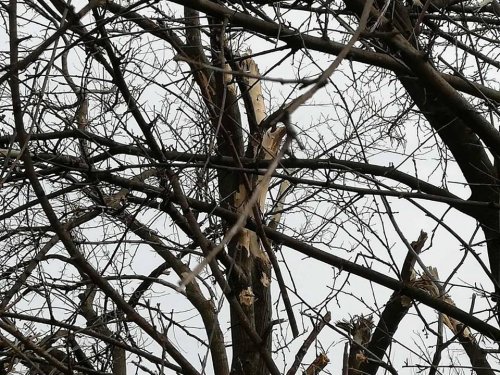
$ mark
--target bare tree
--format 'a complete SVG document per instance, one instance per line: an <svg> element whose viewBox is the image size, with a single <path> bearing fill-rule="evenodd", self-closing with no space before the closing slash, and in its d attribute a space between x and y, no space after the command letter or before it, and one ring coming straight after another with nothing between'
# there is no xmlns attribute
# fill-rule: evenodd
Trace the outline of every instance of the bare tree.
<svg viewBox="0 0 500 375"><path fill-rule="evenodd" d="M0 374L229 374L240 375L293 374L460 373L495 374L499 366L500 259L499 118L499 0L425 0L263 1L155 0L121 1L1 0L0 124L0 257Z"/></svg>

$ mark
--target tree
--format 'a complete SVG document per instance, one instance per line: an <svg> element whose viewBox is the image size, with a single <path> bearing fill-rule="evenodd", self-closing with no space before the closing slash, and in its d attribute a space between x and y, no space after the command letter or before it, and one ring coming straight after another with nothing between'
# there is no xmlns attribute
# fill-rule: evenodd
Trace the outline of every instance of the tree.
<svg viewBox="0 0 500 375"><path fill-rule="evenodd" d="M340 372L344 374L452 373L472 370L479 375L493 374L498 365L500 271L499 116L500 91L496 89L500 3L494 0L479 4L465 0L406 2L400 0L288 1L117 1L1 1L3 57L0 69L1 101L1 227L0 373L69 374L181 373L186 374L260 374Z"/></svg>

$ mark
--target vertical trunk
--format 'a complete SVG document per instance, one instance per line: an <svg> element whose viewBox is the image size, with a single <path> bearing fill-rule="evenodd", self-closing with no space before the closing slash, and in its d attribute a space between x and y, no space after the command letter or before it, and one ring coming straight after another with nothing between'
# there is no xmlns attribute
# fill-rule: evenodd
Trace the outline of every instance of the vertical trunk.
<svg viewBox="0 0 500 375"><path fill-rule="evenodd" d="M235 279L231 284L234 293L240 297L240 302L250 322L262 339L266 350L271 353L271 296L270 292L271 272L271 263L256 233L243 228L238 236L230 245L230 253L247 276L250 285L243 285ZM260 82L254 78L245 78L242 95L246 97L246 104L248 115L256 126L251 127L247 148L254 157L261 159L271 159L275 157L285 133L284 129L279 128L274 131L268 131L262 136L263 130L258 126L265 117L265 109ZM268 375L269 371L265 363L247 336L238 325L235 314L232 314L233 330L233 360L232 373L237 374L247 374ZM233 179L239 181L233 203L233 210L242 212L252 194L258 194L258 199L250 218L260 215L264 208L270 181L266 181L261 177L254 177L243 175L235 175ZM258 76L259 72L255 62L248 58L244 63L243 71L248 71L254 76ZM234 95L233 86L227 90L230 95ZM241 152L243 148L237 148Z"/></svg>
<svg viewBox="0 0 500 375"><path fill-rule="evenodd" d="M255 312L255 328L263 340L266 350L271 351L271 340L272 336L270 324L272 316L271 309L271 295L270 291L271 271L271 265L267 256L259 256L254 258L253 280L253 288L256 299L254 314ZM259 357L255 374L260 375L266 375L270 373L264 361ZM266 255L260 247L256 233L252 233L254 239L251 246L259 248L263 255Z"/></svg>
<svg viewBox="0 0 500 375"><path fill-rule="evenodd" d="M232 157L237 159L243 155L243 135L235 87L230 82L231 77L220 72L214 72L215 84L215 112L218 116L212 119L216 136L218 154ZM255 308L255 296L252 287L254 260L250 253L250 232L242 231L240 235L228 244L229 255L234 258L235 262L246 275L247 285L229 270L228 281L233 293L238 299L242 308L252 327L256 329ZM233 355L231 369L232 374L256 374L259 360L259 355L257 350L239 322L237 314L232 307L230 312ZM245 177L242 173L228 170L220 170L218 175L219 191L223 206L237 212L242 210L248 197L248 190L245 184ZM225 33L223 26L223 20L209 17L212 64L219 68L226 69L224 50L226 46Z"/></svg>

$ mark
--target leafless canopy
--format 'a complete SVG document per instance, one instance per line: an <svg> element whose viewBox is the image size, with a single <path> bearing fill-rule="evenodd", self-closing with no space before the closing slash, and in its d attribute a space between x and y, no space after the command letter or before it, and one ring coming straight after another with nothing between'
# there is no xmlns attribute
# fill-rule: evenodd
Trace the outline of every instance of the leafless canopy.
<svg viewBox="0 0 500 375"><path fill-rule="evenodd" d="M253 375L417 373L491 375L498 372L500 277L500 135L499 131L500 5L499 0L315 0L311 1L173 0L0 0L0 374L177 374Z"/></svg>

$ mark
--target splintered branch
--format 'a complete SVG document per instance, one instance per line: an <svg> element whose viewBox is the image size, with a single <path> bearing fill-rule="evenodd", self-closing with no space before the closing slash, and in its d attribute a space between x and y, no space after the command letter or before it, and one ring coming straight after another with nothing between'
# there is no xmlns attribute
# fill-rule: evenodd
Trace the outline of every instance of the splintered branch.
<svg viewBox="0 0 500 375"><path fill-rule="evenodd" d="M344 363L348 375L359 375L363 373L360 369L361 365L367 362L368 358L365 352L365 348L371 339L373 326L373 318L371 315L366 317L362 315L353 317L350 321L345 321L337 322L336 325L347 332L349 336L349 353L347 357L347 363Z"/></svg>
<svg viewBox="0 0 500 375"><path fill-rule="evenodd" d="M295 356L294 362L290 368L285 375L294 375L297 371L301 363L309 348L322 330L331 320L331 313L327 312L316 324L313 329L309 334ZM308 371L314 363L316 363L315 368L322 369L328 363L328 359L325 354L320 354L320 356L309 366ZM317 359L321 357L321 361Z"/></svg>
<svg viewBox="0 0 500 375"><path fill-rule="evenodd" d="M371 340L367 346L368 352L373 353L376 358L382 359L387 349L392 341L393 336L397 330L400 323L409 310L410 305L403 302L406 297L402 296L397 290L391 297L386 305L384 310L380 316L380 318ZM408 251L402 267L401 275L403 282L409 282L414 274L413 268L416 262L416 258L413 253L418 254L421 252L427 238L427 233L421 231L417 240L411 243L414 253ZM380 366L380 362L371 360L362 364L361 371L371 374L375 374Z"/></svg>
<svg viewBox="0 0 500 375"><path fill-rule="evenodd" d="M443 347L455 340L457 340L463 348L469 358L473 370L479 375L494 375L495 372L489 363L487 357L487 353L483 350L470 330L467 326L455 319L445 314L440 314L443 323L454 335L448 342L443 344ZM451 305L455 305L453 299L447 294L441 296L438 290L432 287L432 282L424 274L421 278L415 281L418 287L428 291L434 297L443 299L446 302ZM429 267L429 271L433 274L434 278L438 279L439 277L437 269L433 267ZM439 346L436 350L440 350Z"/></svg>
<svg viewBox="0 0 500 375"><path fill-rule="evenodd" d="M304 373L306 375L316 375L320 373L329 362L329 358L324 353L320 353L317 357L308 367Z"/></svg>

